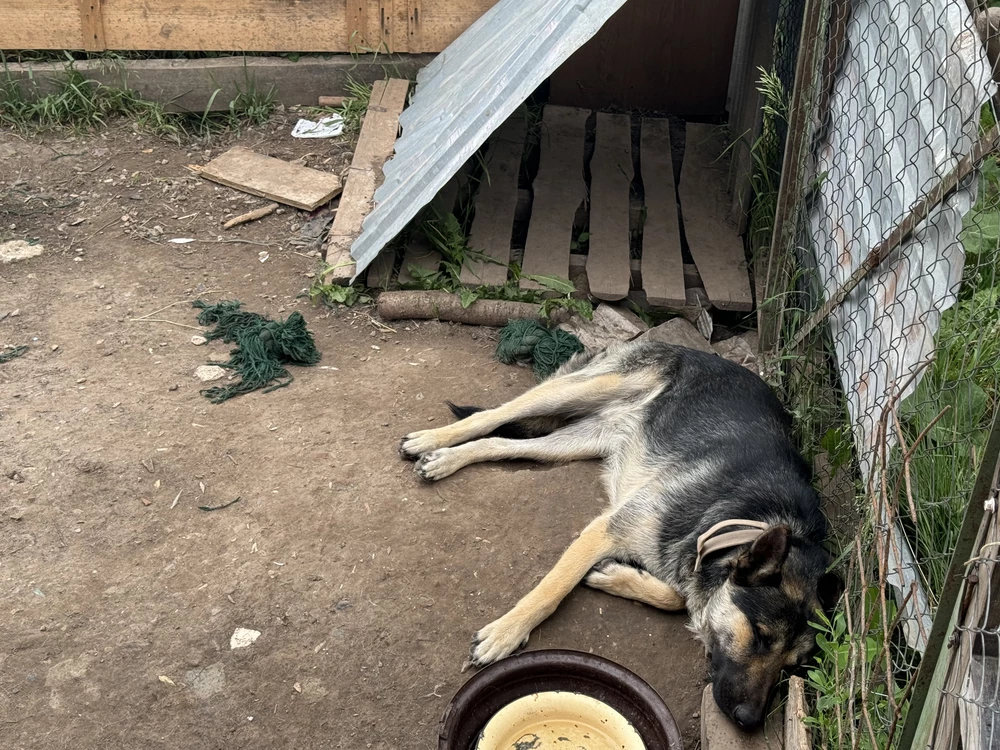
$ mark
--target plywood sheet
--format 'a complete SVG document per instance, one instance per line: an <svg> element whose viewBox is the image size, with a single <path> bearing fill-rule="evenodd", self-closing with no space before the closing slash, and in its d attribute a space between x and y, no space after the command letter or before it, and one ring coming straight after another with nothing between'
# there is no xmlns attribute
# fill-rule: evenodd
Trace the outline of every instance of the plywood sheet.
<svg viewBox="0 0 1000 750"><path fill-rule="evenodd" d="M486 160L485 172L476 197L476 209L469 239L469 248L483 254L497 262L476 259L470 260L462 270L461 282L467 286L490 285L501 285L506 282L510 257L512 230L519 199L518 183L526 133L524 111L519 109L490 139Z"/></svg>
<svg viewBox="0 0 1000 750"><path fill-rule="evenodd" d="M534 196L522 267L524 274L550 275L568 279L573 222L577 210L586 197L586 187L583 170L586 121L589 111L550 105L544 109L540 153L539 171L533 183ZM528 279L522 279L520 286L527 288L538 288L537 284Z"/></svg>
<svg viewBox="0 0 1000 750"><path fill-rule="evenodd" d="M737 19L740 0L670 0L629 0L590 41L568 59L551 77L550 102L568 106L602 108L612 106L653 109L683 116L717 116L725 112Z"/></svg>
<svg viewBox="0 0 1000 750"><path fill-rule="evenodd" d="M726 146L717 126L688 123L680 184L680 203L687 242L712 304L721 310L748 311L752 309L752 299L743 243L731 215L732 199L727 187L729 182L729 157L721 157Z"/></svg>
<svg viewBox="0 0 1000 750"><path fill-rule="evenodd" d="M1 0L0 5L0 49L78 49L83 47L80 0Z"/></svg>
<svg viewBox="0 0 1000 750"><path fill-rule="evenodd" d="M603 300L618 300L627 297L630 284L629 197L633 174L631 148L631 123L628 115L599 113L597 117L595 150L591 162L590 235L586 269L592 295Z"/></svg>
<svg viewBox="0 0 1000 750"><path fill-rule="evenodd" d="M646 217L642 237L642 285L650 305L676 308L685 306L685 291L684 268L680 239L678 209L669 127L667 119L643 118L641 128L640 167L645 196Z"/></svg>
<svg viewBox="0 0 1000 750"><path fill-rule="evenodd" d="M340 178L336 175L294 164L260 154L241 147L235 147L210 162L200 170L200 174L208 179L236 189L305 210L310 211L326 203L341 192L342 186Z"/></svg>

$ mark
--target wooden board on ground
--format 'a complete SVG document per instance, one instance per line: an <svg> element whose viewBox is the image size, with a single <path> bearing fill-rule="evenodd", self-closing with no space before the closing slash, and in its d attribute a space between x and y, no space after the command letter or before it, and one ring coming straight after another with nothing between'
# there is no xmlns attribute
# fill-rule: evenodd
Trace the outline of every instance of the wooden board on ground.
<svg viewBox="0 0 1000 750"><path fill-rule="evenodd" d="M382 166L392 153L398 132L398 118L405 104L409 89L409 82L400 78L375 83L338 210L329 234L325 251L326 263L332 268L325 277L329 282L342 283L350 280L355 275L355 265L350 255L351 245L360 234L363 220L371 210L375 191L383 179Z"/></svg>
<svg viewBox="0 0 1000 750"><path fill-rule="evenodd" d="M748 311L752 309L752 298L742 240L731 217L732 198L729 194L728 157L720 158L726 146L716 126L688 123L679 192L685 233L691 254L697 266L712 304L722 311Z"/></svg>
<svg viewBox="0 0 1000 750"><path fill-rule="evenodd" d="M642 285L650 305L661 307L682 308L686 305L684 269L680 238L677 200L668 119L643 118L642 125L640 151L642 179L645 193L646 220L643 227L642 248Z"/></svg>
<svg viewBox="0 0 1000 750"><path fill-rule="evenodd" d="M373 289L387 289L391 281L394 268L395 258L395 253L387 250L379 254L369 266L366 278L366 286Z"/></svg>
<svg viewBox="0 0 1000 750"><path fill-rule="evenodd" d="M418 232L414 232L413 236L405 249L401 267L397 278L398 284L407 284L415 281L410 271L410 267L414 266L431 271L435 271L439 269L442 259L442 255L427 238ZM442 214L454 212L459 190L459 177L454 177L440 190L431 203L432 207Z"/></svg>
<svg viewBox="0 0 1000 750"><path fill-rule="evenodd" d="M512 231L519 198L518 183L526 133L526 124L523 110L519 109L498 130L490 139L484 174L476 198L476 210L470 232L469 248L494 260L472 259L462 268L461 281L465 286L500 285L506 283L510 256Z"/></svg>
<svg viewBox="0 0 1000 750"><path fill-rule="evenodd" d="M568 278L573 222L577 210L587 195L583 169L585 129L589 111L548 105L544 109L539 170L533 184L534 198L522 265L523 274L546 275ZM520 287L538 289L539 285L529 279L521 279Z"/></svg>
<svg viewBox="0 0 1000 750"><path fill-rule="evenodd" d="M631 123L628 115L599 113L597 117L596 142L591 165L590 233L587 272L591 294L601 300L618 300L627 297L630 285L629 208L630 187L633 175L631 149Z"/></svg>
<svg viewBox="0 0 1000 750"><path fill-rule="evenodd" d="M211 161L197 171L205 178L233 188L307 211L311 211L328 202L342 191L341 179L336 175L293 164L257 153L241 147L235 147Z"/></svg>

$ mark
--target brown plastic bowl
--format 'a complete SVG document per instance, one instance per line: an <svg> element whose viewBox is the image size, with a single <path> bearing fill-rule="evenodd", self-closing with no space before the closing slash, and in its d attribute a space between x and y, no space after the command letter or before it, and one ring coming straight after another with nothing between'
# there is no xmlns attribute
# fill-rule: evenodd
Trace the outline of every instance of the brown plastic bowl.
<svg viewBox="0 0 1000 750"><path fill-rule="evenodd" d="M603 702L623 715L637 731L648 750L682 750L680 733L671 714L660 697L647 683L632 672L602 657L586 653L567 650L540 650L509 657L488 667L475 675L459 690L447 708L440 724L438 750L472 750L486 724L500 709L521 697L547 691L569 691L584 694Z"/></svg>

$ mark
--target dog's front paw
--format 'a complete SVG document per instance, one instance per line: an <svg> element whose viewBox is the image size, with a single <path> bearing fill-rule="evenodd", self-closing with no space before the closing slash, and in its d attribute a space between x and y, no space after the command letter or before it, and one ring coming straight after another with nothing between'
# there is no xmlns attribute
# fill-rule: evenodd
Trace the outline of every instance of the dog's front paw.
<svg viewBox="0 0 1000 750"><path fill-rule="evenodd" d="M399 455L405 459L414 461L424 454L432 451L440 447L433 434L436 430L424 430L411 433L403 438L400 443L399 450Z"/></svg>
<svg viewBox="0 0 1000 750"><path fill-rule="evenodd" d="M474 634L470 650L469 662L475 667L484 667L510 655L527 644L530 634L530 627L526 628L511 612L503 617L491 623Z"/></svg>
<svg viewBox="0 0 1000 750"><path fill-rule="evenodd" d="M634 569L611 559L606 559L595 565L585 577L582 583L586 586L609 593L614 593L619 590L623 574L634 573Z"/></svg>
<svg viewBox="0 0 1000 750"><path fill-rule="evenodd" d="M416 473L425 481L437 481L450 475L462 467L462 463L453 449L444 448L429 453L423 454L417 461L415 468Z"/></svg>

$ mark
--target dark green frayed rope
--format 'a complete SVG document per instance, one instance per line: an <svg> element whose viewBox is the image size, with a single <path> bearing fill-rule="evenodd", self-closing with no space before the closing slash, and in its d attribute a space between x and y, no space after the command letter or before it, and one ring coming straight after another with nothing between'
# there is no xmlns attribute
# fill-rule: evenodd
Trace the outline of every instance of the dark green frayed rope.
<svg viewBox="0 0 1000 750"><path fill-rule="evenodd" d="M584 351L584 347L576 336L560 329L548 329L533 320L512 320L501 331L496 351L497 360L505 364L526 364L533 363L533 370L537 380L542 380L552 374L575 354Z"/></svg>
<svg viewBox="0 0 1000 750"><path fill-rule="evenodd" d="M231 358L222 367L234 370L240 375L240 381L232 385L211 387L200 392L214 403L220 403L235 396L262 389L267 393L290 384L294 379L284 365L313 365L320 361L321 356L301 314L295 311L284 321L275 321L258 314L240 310L241 303L233 300L223 301L212 306L198 299L192 306L203 311L198 316L198 323L206 326L215 324L215 329L205 334L208 340L221 339L227 343L235 343L237 348L230 350Z"/></svg>
<svg viewBox="0 0 1000 750"><path fill-rule="evenodd" d="M8 362L22 355L28 351L28 346L24 345L19 346L11 346L0 349L0 364Z"/></svg>

